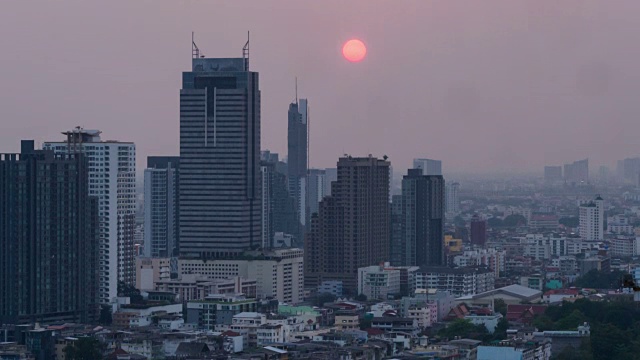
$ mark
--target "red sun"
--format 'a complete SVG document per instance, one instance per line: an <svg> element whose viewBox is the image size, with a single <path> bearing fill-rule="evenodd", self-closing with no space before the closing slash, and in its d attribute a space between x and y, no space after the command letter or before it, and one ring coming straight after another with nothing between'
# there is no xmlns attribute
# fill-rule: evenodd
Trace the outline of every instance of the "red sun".
<svg viewBox="0 0 640 360"><path fill-rule="evenodd" d="M353 62L358 62L364 59L366 55L367 51L365 44L360 40L356 39L353 39L346 42L343 47L342 50L343 55L348 61Z"/></svg>

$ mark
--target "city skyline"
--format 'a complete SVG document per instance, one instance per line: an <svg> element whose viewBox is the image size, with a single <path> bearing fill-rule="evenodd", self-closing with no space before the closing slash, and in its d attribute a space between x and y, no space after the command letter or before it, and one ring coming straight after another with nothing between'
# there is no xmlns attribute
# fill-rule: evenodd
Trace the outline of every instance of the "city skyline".
<svg viewBox="0 0 640 360"><path fill-rule="evenodd" d="M507 3L490 1L482 4L414 2L398 7L383 3L355 2L344 4L336 2L288 5L276 2L268 4L179 5L167 2L151 8L136 4L111 4L95 9L79 3L51 4L12 3L0 17L1 29L21 36L1 38L0 43L6 54L21 54L0 58L9 85L0 88L0 116L13 121L0 136L4 144L15 138L35 138L39 143L56 135L61 127L99 128L115 138L138 143L140 156L177 154L178 146L177 131L178 103L172 90L180 85L178 71L188 66L191 30L207 56L239 56L248 30L252 31L252 68L265 74L261 82L267 97L263 103L263 149L286 154L286 115L282 109L294 96L294 77L299 76L299 95L313 99L314 107L310 145L310 168L334 167L336 159L343 154L388 156L398 169L409 169L412 157L440 158L451 172L538 171L546 164L564 163L588 157L592 163L613 166L616 160L638 156L632 134L638 125L632 120L639 109L632 99L637 59L626 51L624 40L632 32L632 17L640 5L630 1L618 2L615 7L591 2L566 2L561 4ZM358 64L347 63L339 54L342 43L355 35L367 43L368 57ZM410 81L392 71L401 57L404 70L416 74ZM27 90L40 107L29 107L18 94ZM234 19L223 31L212 25L218 17ZM424 35L424 42L395 41L416 32ZM368 138L357 136L363 125L372 130ZM558 61L545 61L550 50ZM286 18L287 29L274 25ZM192 21L168 22L174 16ZM51 36L41 37L43 26ZM491 9L501 3L500 14ZM311 17L290 15L313 13ZM594 17L602 12L610 16ZM38 77L31 75L37 67ZM298 31L287 31L293 25Z"/></svg>

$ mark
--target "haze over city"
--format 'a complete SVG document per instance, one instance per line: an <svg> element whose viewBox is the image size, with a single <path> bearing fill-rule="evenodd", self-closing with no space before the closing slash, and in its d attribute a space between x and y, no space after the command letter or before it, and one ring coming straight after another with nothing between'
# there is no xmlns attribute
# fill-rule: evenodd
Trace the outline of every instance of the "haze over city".
<svg viewBox="0 0 640 360"><path fill-rule="evenodd" d="M0 87L0 114L4 126L0 136L4 151L11 151L18 139L35 137L38 142L61 139L60 132L78 125L102 130L105 137L137 142L139 160L150 154L174 154L178 152L178 92L181 72L189 69L192 30L204 55L216 57L240 57L247 30L251 31L251 68L261 73L262 107L262 148L286 154L286 105L294 99L294 77L298 77L300 96L310 98L310 167L331 167L342 154L389 156L395 169L409 168L412 157L442 158L446 172L538 171L546 164L558 164L588 157L593 165L613 165L615 160L636 155L639 104L640 53L634 45L640 4L636 1L463 1L405 1L401 2L361 1L178 2L174 1L89 3L85 2L4 1L0 15L0 32L11 35L0 37L2 80ZM339 52L343 43L354 36L367 43L367 57L360 63L348 63Z"/></svg>

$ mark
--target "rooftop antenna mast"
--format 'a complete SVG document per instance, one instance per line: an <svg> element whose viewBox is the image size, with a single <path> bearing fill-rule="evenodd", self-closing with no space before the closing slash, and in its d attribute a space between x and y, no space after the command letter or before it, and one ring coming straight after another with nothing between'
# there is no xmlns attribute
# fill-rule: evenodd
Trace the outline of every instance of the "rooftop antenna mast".
<svg viewBox="0 0 640 360"><path fill-rule="evenodd" d="M195 42L194 36L194 32L192 30L192 58L196 59L197 58L204 57L204 55L203 53L201 57L200 51L198 47Z"/></svg>
<svg viewBox="0 0 640 360"><path fill-rule="evenodd" d="M295 78L295 103L297 106L298 102L298 88L297 75Z"/></svg>
<svg viewBox="0 0 640 360"><path fill-rule="evenodd" d="M249 71L249 45L250 33L248 30L247 35L247 41L244 46L243 49L243 60L244 58L245 71Z"/></svg>

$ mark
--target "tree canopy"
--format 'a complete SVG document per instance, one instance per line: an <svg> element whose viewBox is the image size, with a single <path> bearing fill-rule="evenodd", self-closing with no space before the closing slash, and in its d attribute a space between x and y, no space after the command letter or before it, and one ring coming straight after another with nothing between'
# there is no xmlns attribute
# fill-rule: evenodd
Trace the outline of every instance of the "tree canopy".
<svg viewBox="0 0 640 360"><path fill-rule="evenodd" d="M622 271L618 270L610 271L601 271L594 269L588 272L575 280L575 287L580 287L600 289L615 289L621 287L621 282L623 278L626 273Z"/></svg>
<svg viewBox="0 0 640 360"><path fill-rule="evenodd" d="M568 360L579 359L596 360L619 359L636 359L640 351L640 323L633 320L640 318L640 310L633 301L625 301L606 302L602 301L594 302L587 299L579 299L574 302L565 302L560 306L549 306L544 314L537 316L532 323L541 331L548 330L575 330L577 326L585 322L589 323L591 330L590 340L583 343L581 347L573 351L563 351L556 359Z"/></svg>
<svg viewBox="0 0 640 360"><path fill-rule="evenodd" d="M69 360L98 360L102 359L102 346L100 342L96 339L92 337L82 337L72 343L68 344L63 350L65 354L65 358Z"/></svg>

